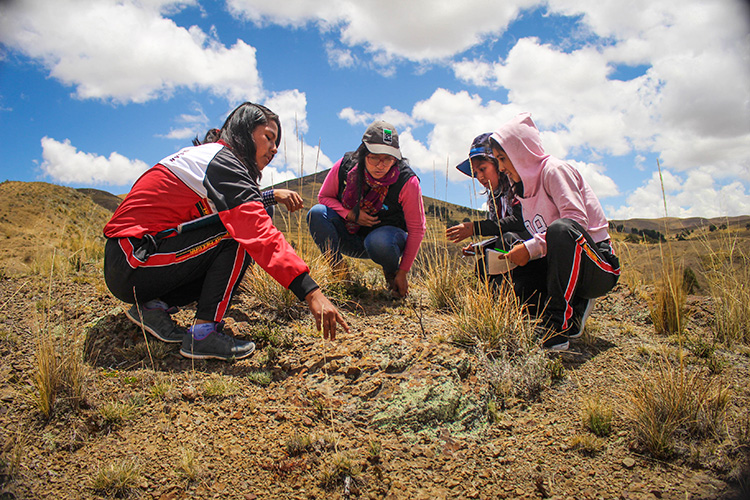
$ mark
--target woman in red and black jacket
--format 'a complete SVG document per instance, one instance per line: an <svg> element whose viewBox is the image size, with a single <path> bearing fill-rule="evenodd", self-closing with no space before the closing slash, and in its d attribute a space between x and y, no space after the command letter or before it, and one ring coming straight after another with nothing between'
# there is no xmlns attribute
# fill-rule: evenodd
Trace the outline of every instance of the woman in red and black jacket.
<svg viewBox="0 0 750 500"><path fill-rule="evenodd" d="M323 294L309 274L309 268L274 226L264 207L273 200L265 199L258 186L262 170L275 156L281 135L281 126L278 116L263 106L247 102L235 109L225 121L217 142L185 148L161 161L140 177L104 229L107 239L104 269L106 285L117 298L133 305L126 313L130 319L164 341L182 343L181 354L193 358L238 359L252 354L255 345L221 333L222 319L248 265L254 260L277 281L307 303L325 337L334 339L338 323L348 332L348 327L338 311ZM196 301L196 323L185 332L176 327L169 315L175 308Z"/></svg>

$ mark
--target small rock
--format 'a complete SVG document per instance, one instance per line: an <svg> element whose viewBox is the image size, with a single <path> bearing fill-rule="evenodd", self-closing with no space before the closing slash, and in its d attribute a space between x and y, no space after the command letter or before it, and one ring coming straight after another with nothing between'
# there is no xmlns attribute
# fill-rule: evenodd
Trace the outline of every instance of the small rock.
<svg viewBox="0 0 750 500"><path fill-rule="evenodd" d="M183 386L182 394L183 398L189 401L194 401L197 397L197 390L193 387L189 385L184 387Z"/></svg>
<svg viewBox="0 0 750 500"><path fill-rule="evenodd" d="M635 464L635 460L632 458L628 457L622 460L624 461L622 462L625 467L629 469L633 468Z"/></svg>
<svg viewBox="0 0 750 500"><path fill-rule="evenodd" d="M351 379L355 379L359 377L361 373L361 369L359 367L355 366L349 366L346 368L345 375L346 377Z"/></svg>

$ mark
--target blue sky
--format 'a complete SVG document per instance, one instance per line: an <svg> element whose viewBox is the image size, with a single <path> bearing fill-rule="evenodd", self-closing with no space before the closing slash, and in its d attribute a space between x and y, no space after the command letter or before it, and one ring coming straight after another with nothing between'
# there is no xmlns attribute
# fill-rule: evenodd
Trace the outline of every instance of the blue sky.
<svg viewBox="0 0 750 500"><path fill-rule="evenodd" d="M93 187L119 194L126 192L140 173L223 121L228 112L245 99L266 104L282 117L283 143L276 160L263 172L265 185L330 167L343 153L357 147L368 122L382 117L395 125L401 136L402 150L420 176L424 194L468 206L480 207L484 200L454 166L466 157L472 137L497 127L520 111L530 111L541 131L547 153L569 160L596 190L610 219L663 217L662 181L670 217L750 215L750 12L740 0L635 0L630 2L591 0L411 0L403 3L366 0L279 0L178 1L162 0L13 0L0 2L0 131L4 135L0 180L45 181L75 187Z"/></svg>

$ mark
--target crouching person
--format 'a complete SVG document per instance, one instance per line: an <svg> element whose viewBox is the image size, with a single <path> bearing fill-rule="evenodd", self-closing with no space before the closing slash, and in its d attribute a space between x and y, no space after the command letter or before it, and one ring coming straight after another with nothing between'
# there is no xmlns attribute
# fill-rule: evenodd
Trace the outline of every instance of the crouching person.
<svg viewBox="0 0 750 500"><path fill-rule="evenodd" d="M529 113L521 113L491 134L491 146L499 168L510 180L516 197L520 200L524 224L531 237L527 239L519 238L509 242L511 249L503 256L515 265L528 268L529 273L513 273L514 289L518 295L521 290L526 301L529 296L539 297L541 322L536 333L545 349L560 351L569 349L569 339L579 337L596 298L604 295L614 287L620 275L620 263L611 246L608 231L608 223L598 198L579 172L571 165L544 152L538 130Z"/></svg>
<svg viewBox="0 0 750 500"><path fill-rule="evenodd" d="M139 178L103 230L106 237L104 272L106 284L115 297L133 305L126 313L129 319L163 341L180 343L182 356L198 359L240 359L252 355L255 345L222 333L223 318L248 266L254 261L283 286L306 302L325 338L335 339L337 324L348 332L348 326L338 311L323 294L309 274L309 268L274 226L265 208L274 202L273 195L263 197L258 185L262 170L275 156L281 135L279 117L265 107L247 102L235 109L224 122L217 141L186 148L162 160ZM186 331L178 327L170 317L177 307L197 302L196 321Z"/></svg>
<svg viewBox="0 0 750 500"><path fill-rule="evenodd" d="M312 207L307 216L311 236L322 252L330 256L335 267L341 264L343 255L358 258L368 258L381 266L389 289L394 296L403 297L408 293L408 274L416 257L426 230L426 222L419 180L400 151L398 135L394 127L383 121L375 121L368 127L357 150L346 154L329 171L318 194L318 204Z"/></svg>

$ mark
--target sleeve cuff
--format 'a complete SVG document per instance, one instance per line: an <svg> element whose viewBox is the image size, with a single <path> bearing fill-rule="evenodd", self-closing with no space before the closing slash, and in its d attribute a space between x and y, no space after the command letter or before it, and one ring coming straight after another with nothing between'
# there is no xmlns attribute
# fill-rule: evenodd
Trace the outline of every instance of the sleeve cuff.
<svg viewBox="0 0 750 500"><path fill-rule="evenodd" d="M262 196L264 208L268 208L270 206L275 206L277 203L274 197L274 191L275 190L272 189L262 192Z"/></svg>
<svg viewBox="0 0 750 500"><path fill-rule="evenodd" d="M288 288L291 291L297 296L299 300L303 301L308 293L320 287L318 285L309 274L310 273L305 272L296 277L291 283Z"/></svg>

